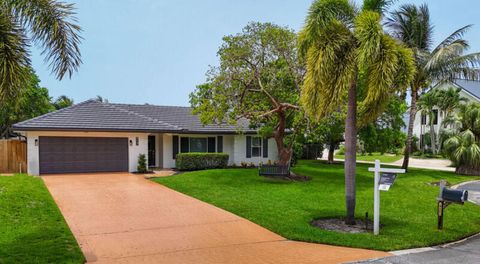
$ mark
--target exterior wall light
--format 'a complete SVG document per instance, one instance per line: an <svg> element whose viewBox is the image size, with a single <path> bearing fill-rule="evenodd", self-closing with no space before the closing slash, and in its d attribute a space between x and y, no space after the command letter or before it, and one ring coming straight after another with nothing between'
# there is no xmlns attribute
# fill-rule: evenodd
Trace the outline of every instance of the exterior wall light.
<svg viewBox="0 0 480 264"><path fill-rule="evenodd" d="M133 142L130 138L129 143L129 145L132 146L133 144Z"/></svg>
<svg viewBox="0 0 480 264"><path fill-rule="evenodd" d="M35 139L34 144L36 146L38 146L39 140L37 139Z"/></svg>

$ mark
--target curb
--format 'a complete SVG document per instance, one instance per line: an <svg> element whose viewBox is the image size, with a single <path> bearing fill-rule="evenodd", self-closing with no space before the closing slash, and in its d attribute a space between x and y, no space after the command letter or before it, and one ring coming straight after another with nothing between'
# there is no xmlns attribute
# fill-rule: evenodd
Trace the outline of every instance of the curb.
<svg viewBox="0 0 480 264"><path fill-rule="evenodd" d="M444 244L439 245L430 247L415 248L388 252L396 256L399 256L414 253L419 253L438 250L450 247L458 244L466 242L471 239L473 239L477 237L480 237L480 233L476 234L472 235L457 241L451 242Z"/></svg>

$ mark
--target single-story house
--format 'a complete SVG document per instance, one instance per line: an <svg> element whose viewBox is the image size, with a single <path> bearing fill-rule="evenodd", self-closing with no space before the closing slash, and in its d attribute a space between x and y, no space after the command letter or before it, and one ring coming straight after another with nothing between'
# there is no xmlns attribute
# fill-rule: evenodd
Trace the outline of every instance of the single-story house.
<svg viewBox="0 0 480 264"><path fill-rule="evenodd" d="M134 172L137 168L139 154L146 154L149 167L162 168L174 168L176 155L185 152L221 152L229 154L229 165L239 165L243 162L258 164L277 160L276 141L259 137L256 130L250 128L247 119L236 125L203 125L197 116L192 114L192 109L188 107L123 104L100 102L92 99L84 102L53 112L15 124L12 128L27 138L27 165L29 174L33 175L57 173L98 172Z"/></svg>

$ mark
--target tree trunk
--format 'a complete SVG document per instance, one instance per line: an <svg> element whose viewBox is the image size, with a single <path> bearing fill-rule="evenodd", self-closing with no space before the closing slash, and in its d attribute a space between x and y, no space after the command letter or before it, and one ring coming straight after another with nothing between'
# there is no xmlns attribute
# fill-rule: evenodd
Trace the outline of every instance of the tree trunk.
<svg viewBox="0 0 480 264"><path fill-rule="evenodd" d="M408 129L407 134L407 138L405 146L404 157L402 167L403 169L408 170L409 161L409 157L412 152L412 146L413 130L415 118L417 111L417 99L418 95L417 90L415 87L414 89L412 89L411 99L411 103L409 117Z"/></svg>
<svg viewBox="0 0 480 264"><path fill-rule="evenodd" d="M356 117L357 108L356 87L356 79L351 82L348 92L348 98L347 113L345 127L345 161L344 165L345 175L346 213L345 223L351 225L355 224L356 189L356 185L355 181L356 175L356 144L357 140Z"/></svg>
<svg viewBox="0 0 480 264"><path fill-rule="evenodd" d="M430 123L430 130L431 146L431 150L432 154L436 155L436 140L434 128L433 121L433 115L434 114L430 115L430 119L431 119L429 123Z"/></svg>
<svg viewBox="0 0 480 264"><path fill-rule="evenodd" d="M292 152L292 147L285 147L284 141L286 122L286 117L285 112L281 111L279 112L278 113L279 123L277 127L275 132L273 134L277 147L278 155L278 161L279 165L288 165L291 160Z"/></svg>
<svg viewBox="0 0 480 264"><path fill-rule="evenodd" d="M334 162L334 155L335 145L337 144L331 144L329 145L328 158L328 164L333 164Z"/></svg>

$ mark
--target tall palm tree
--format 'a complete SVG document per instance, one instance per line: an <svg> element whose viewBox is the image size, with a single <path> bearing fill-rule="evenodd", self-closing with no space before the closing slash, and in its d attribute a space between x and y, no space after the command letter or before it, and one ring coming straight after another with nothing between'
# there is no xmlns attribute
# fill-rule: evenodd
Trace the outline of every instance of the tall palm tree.
<svg viewBox="0 0 480 264"><path fill-rule="evenodd" d="M1 0L0 5L0 102L15 97L28 81L29 76L30 60L29 48L33 43L43 49L42 53L57 79L61 79L66 75L71 76L78 68L81 63L81 58L79 46L81 40L80 33L81 29L76 23L74 8L73 4L69 4L55 0Z"/></svg>
<svg viewBox="0 0 480 264"><path fill-rule="evenodd" d="M446 123L452 126L456 129L456 132L444 142L446 152L456 168L456 173L470 175L480 175L480 104L476 103L472 103L459 106L459 111L445 120Z"/></svg>
<svg viewBox="0 0 480 264"><path fill-rule="evenodd" d="M413 4L401 5L399 9L393 12L387 22L392 31L392 35L403 42L414 51L416 64L416 72L415 77L410 84L410 91L411 99L408 128L406 144L402 168L408 169L409 157L412 150L413 127L415 118L417 111L417 105L418 93L428 88L431 83L451 80L457 78L463 78L471 80L476 80L480 79L480 72L477 68L480 64L480 53L465 54L469 47L468 42L461 37L472 27L469 25L458 29L432 49L433 28L431 24L428 6L424 4L417 7Z"/></svg>
<svg viewBox="0 0 480 264"><path fill-rule="evenodd" d="M430 135L430 149L433 154L437 154L436 147L436 135L434 127L434 122L436 118L434 110L439 104L439 97L438 90L433 90L424 94L419 98L418 103L418 107L422 114L428 116Z"/></svg>
<svg viewBox="0 0 480 264"><path fill-rule="evenodd" d="M305 59L307 68L301 99L307 113L318 120L334 111L347 101L347 114L345 124L345 164L346 224L355 224L356 185L355 181L356 163L357 119L357 91L362 98L359 105L359 114L363 121L374 119L383 109L390 95L404 87L411 81L414 70L413 54L384 32L381 23L381 11L389 1L381 1L377 0L367 1L359 12L352 6L348 0L317 0L312 3L303 28L299 34L299 48L301 56Z"/></svg>

